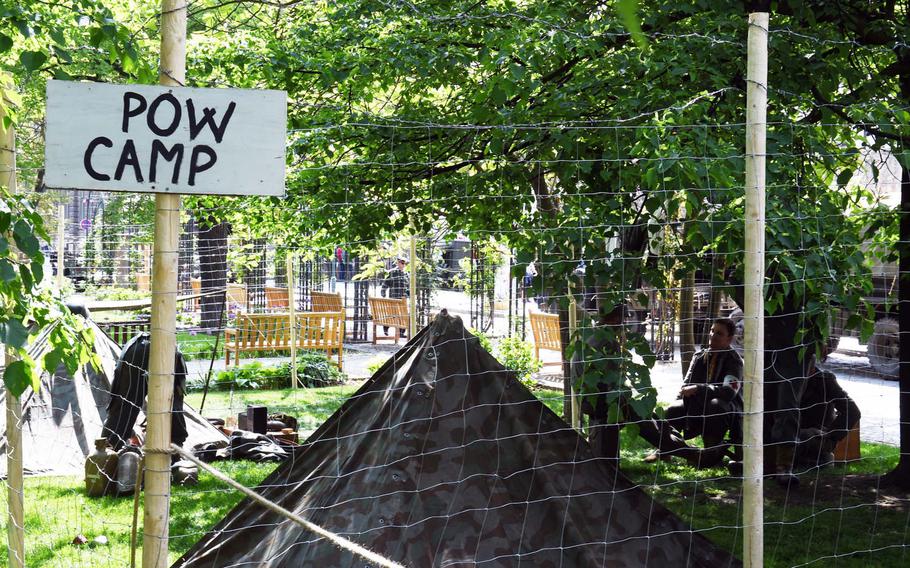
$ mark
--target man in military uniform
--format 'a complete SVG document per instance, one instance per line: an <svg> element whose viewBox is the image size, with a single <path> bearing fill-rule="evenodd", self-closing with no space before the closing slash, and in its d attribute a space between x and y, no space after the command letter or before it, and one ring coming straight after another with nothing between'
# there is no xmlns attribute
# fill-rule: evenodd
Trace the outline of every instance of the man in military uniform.
<svg viewBox="0 0 910 568"><path fill-rule="evenodd" d="M726 453L727 445L720 442L710 446L706 443L705 449L689 445L679 432L666 421L655 416L641 417L622 394L617 398L620 422L610 423L608 397L618 388L598 381L595 392L587 392L583 398L582 411L590 417L591 424L589 441L596 456L615 460L619 460L619 430L627 423L637 424L639 436L658 449L648 461L654 461L659 457L666 459L677 457L684 459L691 465L698 468L712 467L720 463ZM594 334L589 342L596 352L618 352L619 348L614 339L605 342ZM599 324L605 328L622 329L621 307L601 318ZM579 378L585 371L585 362L577 351L572 360L573 375ZM599 356L594 361L602 361L614 371L621 372L617 359L613 358L603 361Z"/></svg>
<svg viewBox="0 0 910 568"><path fill-rule="evenodd" d="M708 348L696 354L692 361L677 400L667 410L665 416L666 421L662 428L671 427L672 432L663 436L664 440L679 431L685 440L701 435L706 449L726 447L725 437L729 431L734 450L734 462L741 462L742 422L743 400L741 390L743 374L743 360L731 346L735 333L735 323L727 318L718 318L713 322L710 332ZM647 457L645 461L653 461L672 453L672 449L661 443L660 452Z"/></svg>
<svg viewBox="0 0 910 568"><path fill-rule="evenodd" d="M833 373L818 369L812 360L800 401L800 412L798 442L796 449L796 460L803 464L814 466L825 466L834 460L833 451L837 444L846 437L850 429L860 421L860 411L857 405L841 387Z"/></svg>

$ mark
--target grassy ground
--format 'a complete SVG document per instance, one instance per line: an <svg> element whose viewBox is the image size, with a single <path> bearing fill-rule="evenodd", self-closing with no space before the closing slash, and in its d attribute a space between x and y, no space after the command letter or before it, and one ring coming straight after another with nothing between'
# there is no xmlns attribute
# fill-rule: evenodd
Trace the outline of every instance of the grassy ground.
<svg viewBox="0 0 910 568"><path fill-rule="evenodd" d="M863 461L805 474L800 490L788 492L766 481L765 495L765 566L901 566L910 564L910 501L907 496L877 487L877 474L890 470L899 456L894 447L863 443ZM80 478L29 478L25 486L28 566L128 566L132 498L86 499ZM650 450L644 442L624 431L622 468L624 473L718 545L741 555L742 542L740 482L727 477L724 469L695 470L681 461L646 465L640 459ZM301 420L301 430L313 430L359 387L359 383L336 387L272 391L213 392L206 397L205 416L229 416L252 404L266 404L271 411L292 413ZM197 487L175 487L172 494L169 557L171 563L240 500L240 496L203 472ZM214 465L248 486L254 486L276 466L243 462L220 462ZM80 533L89 539L106 535L109 543L93 547L72 545L72 539ZM539 390L536 394L557 413L561 410L561 394ZM199 408L202 393L190 393L187 401ZM0 554L5 554L6 539L2 539ZM0 486L0 498L5 499L5 490ZM5 516L0 523L5 532Z"/></svg>
<svg viewBox="0 0 910 568"><path fill-rule="evenodd" d="M232 417L245 410L248 405L263 405L268 407L270 413L288 413L298 418L300 431L313 431L328 418L362 383L358 382L339 386L307 389L289 389L265 391L246 390L229 392L219 391L209 392L205 397L205 405L202 405L203 394L199 392L188 393L185 401L194 408L202 408L202 413L206 416L225 418Z"/></svg>
<svg viewBox="0 0 910 568"><path fill-rule="evenodd" d="M62 477L27 478L25 492L26 560L29 567L121 567L129 565L133 502L131 497L107 497L89 500L85 495L83 482L80 478ZM197 486L189 487L174 487L172 491L169 554L169 564L174 561L232 508L242 498L238 492L224 488L224 484L203 473ZM274 469L275 464L256 464L248 462L220 462L217 467L247 486L255 486ZM81 546L73 544L73 539L82 534L91 543ZM141 565L141 551L142 535L140 530L138 540L137 565ZM95 545L92 541L98 537L106 537L107 544ZM137 518L141 527L143 510L141 499ZM6 558L6 541L4 537L0 554ZM1 486L0 497L6 502L6 488ZM5 535L7 518L4 514L1 524Z"/></svg>
<svg viewBox="0 0 910 568"><path fill-rule="evenodd" d="M195 333L184 331L177 331L177 343L186 360L205 359L209 359L215 346L217 336L200 333ZM217 337L218 350L215 358L223 358L223 337Z"/></svg>
<svg viewBox="0 0 910 568"><path fill-rule="evenodd" d="M217 347L216 360L220 360L224 358L224 352L223 347L224 337L220 336L184 331L177 331L177 343L186 360L210 359L217 339ZM256 351L244 353L243 358L250 359L260 357L267 357L283 355L289 355L287 350L280 351Z"/></svg>

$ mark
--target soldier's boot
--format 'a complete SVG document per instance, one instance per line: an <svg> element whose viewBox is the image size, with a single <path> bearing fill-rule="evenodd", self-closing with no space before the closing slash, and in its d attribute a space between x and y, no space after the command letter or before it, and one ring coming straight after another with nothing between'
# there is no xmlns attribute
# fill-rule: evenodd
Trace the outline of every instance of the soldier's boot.
<svg viewBox="0 0 910 568"><path fill-rule="evenodd" d="M673 455L681 457L686 460L689 464L698 469L714 467L720 464L726 454L728 446L724 444L702 449L688 446L674 451Z"/></svg>
<svg viewBox="0 0 910 568"><path fill-rule="evenodd" d="M795 488L799 486L800 482L799 477L793 472L794 456L794 450L793 446L782 446L777 448L777 459L776 470L774 476L775 481L782 487Z"/></svg>

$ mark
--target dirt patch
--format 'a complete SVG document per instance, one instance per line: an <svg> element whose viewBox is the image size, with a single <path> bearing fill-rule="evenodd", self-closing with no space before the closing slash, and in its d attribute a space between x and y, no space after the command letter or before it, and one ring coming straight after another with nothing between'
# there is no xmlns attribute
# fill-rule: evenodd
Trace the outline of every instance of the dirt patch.
<svg viewBox="0 0 910 568"><path fill-rule="evenodd" d="M874 503L881 507L910 508L910 496L907 491L896 487L883 484L879 475L850 474L841 476L827 475L818 475L814 477L805 476L801 478L801 485L798 490L790 491L788 497L791 503L803 503L807 504L820 502L841 503L851 502ZM786 493L785 489L777 488L780 493Z"/></svg>
<svg viewBox="0 0 910 568"><path fill-rule="evenodd" d="M773 479L766 477L764 481L764 492L766 499L782 505L785 501L791 505L809 505L830 504L836 506L849 504L866 503L898 510L910 510L910 495L906 490L883 484L880 476L867 474L833 475L816 475L804 474L800 476L800 487L789 489L779 486ZM738 502L741 497L741 491L738 487L727 491L711 491L707 498L713 501L732 504Z"/></svg>

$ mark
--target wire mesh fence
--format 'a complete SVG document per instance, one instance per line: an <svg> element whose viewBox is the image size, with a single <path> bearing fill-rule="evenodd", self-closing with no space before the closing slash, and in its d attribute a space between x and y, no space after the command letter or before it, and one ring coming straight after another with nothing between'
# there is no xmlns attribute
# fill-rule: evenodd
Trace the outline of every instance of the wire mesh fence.
<svg viewBox="0 0 910 568"><path fill-rule="evenodd" d="M511 6L449 14L448 7L391 3L385 16L354 14L365 29L394 17L419 27L443 24L476 39L477 27L524 29L543 46L562 36L576 50L547 75L531 53L502 54L499 71L480 76L489 55L466 59L458 88L427 87L405 101L392 86L382 95L401 104L390 114L369 101L347 114L324 109L303 92L290 102L289 199L186 199L180 214L176 340L185 365L172 413L175 442L286 511L264 505L186 463L175 464L170 506L169 560L179 566L350 565L366 562L345 543L339 548L311 526L406 566L691 566L736 566L743 555L743 463L744 326L744 252L743 23L724 19L708 31L683 32L672 19L647 32L659 69L624 51L629 35L598 18L558 23ZM908 182L902 133L888 139L908 111L875 100L836 103L799 88L796 66L817 64L816 51L854 50L865 61L889 60L907 41L875 45L831 38L828 33L783 26L771 28L772 52L802 56L771 72L769 124L764 333L765 563L770 566L901 565L907 560L910 508L905 494L882 481L901 459L899 363L897 212L900 184ZM121 566L129 559L133 504L125 495L86 499L83 467L97 437L118 449L142 443L147 360L122 348L150 327L153 222L150 197L102 192L64 192L32 196L63 208L45 247L48 275L62 274L62 294L81 298L93 320L100 367L44 373L40 390L23 397L27 504L26 533L29 565ZM247 11L304 18L305 7L239 3ZM487 115L463 97L480 91L511 112ZM567 88L567 100L536 114L526 110ZM612 71L596 55L604 42L616 43ZM616 73L599 91L576 76ZM632 89L640 76L654 82L654 93ZM637 105L606 104L614 97L644 99ZM663 51L684 50L686 66ZM481 49L466 39L451 49ZM711 74L693 67L710 59ZM717 80L725 64L738 69Z"/></svg>

